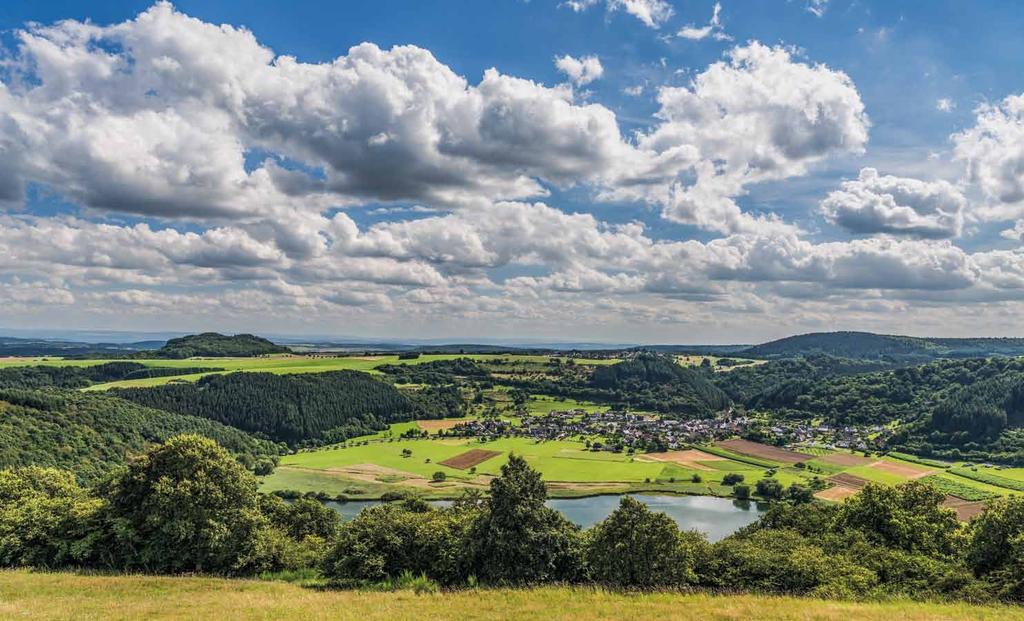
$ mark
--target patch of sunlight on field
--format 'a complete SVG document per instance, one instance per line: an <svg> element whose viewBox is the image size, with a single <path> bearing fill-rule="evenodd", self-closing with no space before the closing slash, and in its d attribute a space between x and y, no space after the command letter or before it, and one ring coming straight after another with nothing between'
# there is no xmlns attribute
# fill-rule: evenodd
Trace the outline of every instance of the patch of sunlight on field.
<svg viewBox="0 0 1024 621"><path fill-rule="evenodd" d="M470 621L498 619L573 621L577 620L664 619L807 621L816 620L899 621L1024 621L1024 608L1005 606L977 606L960 603L854 602L786 597L664 593L622 593L586 588L549 587L529 589L474 589L419 596L410 591L386 592L319 590L282 582L191 577L103 576L18 571L0 573L0 617L32 621L101 619L110 621L163 620L237 621L257 619L392 621L443 619Z"/></svg>

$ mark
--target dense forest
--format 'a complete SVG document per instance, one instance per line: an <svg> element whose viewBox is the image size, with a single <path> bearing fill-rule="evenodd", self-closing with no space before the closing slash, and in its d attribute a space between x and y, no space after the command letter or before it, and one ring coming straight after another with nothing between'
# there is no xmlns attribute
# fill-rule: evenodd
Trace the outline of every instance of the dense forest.
<svg viewBox="0 0 1024 621"><path fill-rule="evenodd" d="M149 445L183 433L196 433L213 439L237 455L248 467L269 470L276 461L280 446L257 439L242 431L207 419L152 409L105 394L64 390L38 390L6 388L0 390L0 468L33 465L58 467L72 471L81 482L94 482L127 461L129 456L143 452Z"/></svg>
<svg viewBox="0 0 1024 621"><path fill-rule="evenodd" d="M248 357L284 353L290 353L291 349L273 343L267 339L249 334L241 334L230 336L210 332L170 339L163 347L155 351L139 354L143 357L181 359L193 357Z"/></svg>
<svg viewBox="0 0 1024 621"><path fill-rule="evenodd" d="M185 368L153 367L134 362L120 361L81 367L65 366L37 366L15 367L0 369L0 388L10 387L27 388L55 387L62 388L81 388L98 383L219 371L224 370L216 367L189 367Z"/></svg>
<svg viewBox="0 0 1024 621"><path fill-rule="evenodd" d="M180 383L148 388L119 389L113 392L120 397L149 407L207 418L294 446L334 442L382 430L391 423L420 418L438 418L461 415L461 399L452 400L451 391L427 390L407 394L365 373L353 371L283 375L264 373L237 373L207 376L194 383Z"/></svg>
<svg viewBox="0 0 1024 621"><path fill-rule="evenodd" d="M965 358L997 355L1008 356L1024 356L1024 339L1016 338L923 338L893 335L884 335L862 332L829 332L797 335L753 346L740 352L735 355L768 358L781 358L823 354L838 357L895 361L906 363L925 362L939 358Z"/></svg>

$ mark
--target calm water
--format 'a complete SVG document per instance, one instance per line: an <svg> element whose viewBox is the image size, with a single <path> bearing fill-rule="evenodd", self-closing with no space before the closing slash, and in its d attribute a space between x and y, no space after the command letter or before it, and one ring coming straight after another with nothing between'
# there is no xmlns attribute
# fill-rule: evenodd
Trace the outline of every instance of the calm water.
<svg viewBox="0 0 1024 621"><path fill-rule="evenodd" d="M698 530L706 534L711 541L716 541L755 521L764 509L756 503L724 498L701 496L680 496L635 494L631 496L644 503L653 510L665 513L674 519L681 528ZM608 516L619 505L619 495L605 495L584 498L554 499L547 500L547 505L561 512L570 520L583 527L589 527ZM341 503L331 501L325 504L340 513L344 520L352 519L364 508L378 504L378 501L352 501ZM430 503L436 506L449 506L451 501L437 501Z"/></svg>

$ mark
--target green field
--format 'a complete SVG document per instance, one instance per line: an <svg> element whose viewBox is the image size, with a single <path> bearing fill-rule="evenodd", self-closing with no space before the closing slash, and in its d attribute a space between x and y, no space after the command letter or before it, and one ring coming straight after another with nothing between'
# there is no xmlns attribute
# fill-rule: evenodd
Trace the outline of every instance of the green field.
<svg viewBox="0 0 1024 621"><path fill-rule="evenodd" d="M375 498L386 492L411 489L428 497L452 498L468 487L484 489L492 476L497 475L511 452L523 456L548 482L552 496L577 496L583 494L648 491L695 494L730 495L733 488L721 485L724 475L731 473L743 474L745 483L752 486L774 469L774 476L785 488L792 484L808 484L813 478L845 473L876 483L895 485L910 479L866 465L846 467L814 460L807 461L817 472L780 464L712 446L698 447L713 457L691 464L659 460L656 456L591 451L578 439L540 442L525 438L507 438L486 442L462 438L401 439L400 433L418 426L416 422L393 424L389 430L349 441L348 445L305 451L284 457L276 471L264 479L262 490L318 491L355 498ZM929 478L942 484L942 490L971 501L1009 494L1013 490L939 470ZM438 464L472 449L496 450L502 454L477 465L474 473ZM435 472L444 472L446 481L434 483L430 480ZM884 456L883 461L906 466L909 462ZM691 482L695 474L700 482Z"/></svg>
<svg viewBox="0 0 1024 621"><path fill-rule="evenodd" d="M583 588L550 587L530 589L474 589L419 595L410 591L384 592L320 590L283 582L189 577L107 576L10 571L0 573L0 618L30 621L100 620L121 621L150 620L197 620L236 621L258 619L393 621L429 619L450 619L461 621L501 619L544 620L694 619L704 621L757 619L795 621L830 620L887 621L894 618L903 621L1024 621L1024 608L957 603L875 602L850 602L804 598L694 593L622 593Z"/></svg>
<svg viewBox="0 0 1024 621"><path fill-rule="evenodd" d="M509 359L531 363L546 363L553 357L537 355L459 354L425 354L413 360L399 360L397 355L361 356L305 355L286 355L258 357L200 357L185 359L147 359L129 360L148 366L178 368L205 366L221 368L226 372L243 371L282 374L309 373L343 370L354 370L377 374L376 367L387 364L420 364L433 361L466 358L482 362L499 359ZM114 359L81 359L67 360L54 357L0 358L0 368L31 365L84 367L118 361ZM116 387L144 387L160 385L173 381L194 381L210 373L169 376L112 382L91 386L85 390L104 390ZM602 365L616 363L617 359L573 359L576 364Z"/></svg>
<svg viewBox="0 0 1024 621"><path fill-rule="evenodd" d="M392 425L390 438L384 432L350 441L347 446L310 450L283 457L278 468L263 481L262 490L322 491L332 495L342 494L351 497L377 497L382 493L405 487L431 497L450 497L458 495L466 487L484 488L512 453L522 456L550 484L552 496L577 496L583 493L616 492L649 490L692 494L729 495L733 490L720 484L727 473L740 473L751 486L766 475L766 468L739 461L711 458L692 467L647 456L589 450L578 440L538 441L526 438L505 438L487 442L457 438L401 439L396 436L416 423ZM438 464L472 449L496 450L502 454L477 465L474 473ZM809 481L810 473L793 468L780 468L774 477L785 486ZM429 481L435 472L444 472L447 478L442 484ZM694 475L699 475L700 482L692 482Z"/></svg>

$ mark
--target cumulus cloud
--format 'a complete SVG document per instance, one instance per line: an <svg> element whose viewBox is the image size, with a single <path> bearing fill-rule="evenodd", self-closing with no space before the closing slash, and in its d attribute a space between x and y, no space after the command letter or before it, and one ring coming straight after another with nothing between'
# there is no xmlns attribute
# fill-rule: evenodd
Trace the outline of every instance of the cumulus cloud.
<svg viewBox="0 0 1024 621"><path fill-rule="evenodd" d="M951 112L956 106L955 102L948 98L941 98L937 100L935 105L937 110L943 112Z"/></svg>
<svg viewBox="0 0 1024 621"><path fill-rule="evenodd" d="M978 218L993 220L1008 220L1024 215L1024 95L1009 96L997 104L984 104L975 109L976 119L975 126L953 135L955 158L965 164L967 171L967 179L979 189L988 201L987 205L977 210Z"/></svg>
<svg viewBox="0 0 1024 621"><path fill-rule="evenodd" d="M656 165L641 176L609 190L608 195L619 198L642 198L660 205L666 218L719 231L753 230L772 223L744 215L734 200L749 184L804 174L810 165L837 153L861 153L867 140L869 121L856 88L846 74L821 65L810 65L795 61L790 51L780 47L771 48L755 42L729 51L725 61L715 63L696 76L689 87L662 87L658 94L660 124L638 139L638 148L655 154ZM664 182L658 175L673 175L683 171L687 175Z"/></svg>
<svg viewBox="0 0 1024 621"><path fill-rule="evenodd" d="M167 217L240 217L282 206L315 209L366 201L415 201L452 206L474 201L545 195L540 179L553 183L586 180L588 171L603 172L612 161L631 158L631 149L620 136L614 113L600 105L577 105L569 88L552 88L490 70L473 86L420 47L406 46L385 50L363 43L330 63L310 64L272 53L244 29L206 24L159 3L132 20L106 27L71 21L21 30L13 80L0 89L0 152L7 155L0 166L0 200L17 200L28 181L43 184L76 202L93 208ZM578 83L598 78L599 61L582 59ZM245 161L253 151L272 154L252 168Z"/></svg>
<svg viewBox="0 0 1024 621"><path fill-rule="evenodd" d="M708 24L702 27L698 27L693 24L689 24L678 31L677 36L681 38L698 41L711 36L716 40L722 41L732 39L729 35L724 32L720 17L721 8L721 4L716 2L713 7L712 15Z"/></svg>
<svg viewBox="0 0 1024 621"><path fill-rule="evenodd" d="M580 58L576 58L569 55L555 58L555 64L558 70L567 76L571 82L577 86L582 86L590 83L602 77L604 70L597 56L585 56Z"/></svg>
<svg viewBox="0 0 1024 621"><path fill-rule="evenodd" d="M624 137L614 112L601 104L580 102L570 84L551 87L492 68L472 83L420 47L361 44L329 62L312 64L274 53L245 29L202 23L160 3L131 20L112 25L68 21L19 31L0 88L0 205L22 207L29 185L40 186L83 208L76 216L0 215L0 297L7 309L33 316L51 306L105 314L129 306L140 315L177 316L183 307L201 317L286 317L304 321L376 321L381 333L396 325L433 325L436 320L530 326L594 322L727 322L751 313L793 315L798 304L807 317L827 317L838 307L865 314L903 311L905 300L952 300L996 304L1024 299L1024 251L967 252L948 241L962 231L967 204L959 189L948 183L884 176L868 168L823 199L820 210L834 223L868 238L816 244L780 217L745 213L736 202L753 184L801 176L828 157L862 152L870 126L856 87L842 71L800 59L793 51L752 42L735 48L684 85L657 88L658 112L645 129ZM1024 219L1019 158L1024 136L1017 99L979 108L977 125L955 136L956 156L967 163L968 177L986 199L982 216ZM541 201L553 188L579 188L587 199L647 203L668 219L720 233L719 239L667 240L621 212L608 223L590 213L572 213ZM608 10L627 11L650 26L662 25L672 12L665 2L607 0ZM601 76L598 59L565 57L555 61L577 87ZM1020 223L1003 236L1020 238ZM581 10L597 1L575 0ZM717 8L710 25L721 28Z"/></svg>
<svg viewBox="0 0 1024 621"><path fill-rule="evenodd" d="M821 202L820 210L828 221L857 234L876 234L881 233L929 238L946 238L959 236L962 230L967 201L959 189L947 182L940 180L931 182L879 174L875 168L863 168L857 179L843 182L840 189L832 192Z"/></svg>

